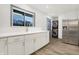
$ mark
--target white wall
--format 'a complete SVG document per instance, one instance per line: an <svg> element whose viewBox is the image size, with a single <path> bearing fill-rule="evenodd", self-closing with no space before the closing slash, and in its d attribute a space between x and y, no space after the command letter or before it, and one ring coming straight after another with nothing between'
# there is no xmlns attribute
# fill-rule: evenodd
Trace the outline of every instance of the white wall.
<svg viewBox="0 0 79 59"><path fill-rule="evenodd" d="M61 39L62 39L62 17L60 15L58 18L58 23L59 21L58 26L58 38Z"/></svg>
<svg viewBox="0 0 79 59"><path fill-rule="evenodd" d="M9 27L10 25L10 5L0 5L0 28L5 27Z"/></svg>
<svg viewBox="0 0 79 59"><path fill-rule="evenodd" d="M26 27L12 27L10 24L11 19L10 16L10 5L6 4L2 4L1 6L0 4L0 32L7 32L16 31L14 32L19 31L26 31ZM23 9L31 11L31 12L35 12L36 13L35 18L35 26L37 27L41 27L42 29L46 29L47 25L46 24L46 15L43 13L37 10L32 8L28 5L21 4L17 4L14 6L17 6Z"/></svg>
<svg viewBox="0 0 79 59"><path fill-rule="evenodd" d="M63 20L66 19L77 19L78 16L78 14L79 16L78 11L74 10L76 11L71 11L63 14L61 15Z"/></svg>

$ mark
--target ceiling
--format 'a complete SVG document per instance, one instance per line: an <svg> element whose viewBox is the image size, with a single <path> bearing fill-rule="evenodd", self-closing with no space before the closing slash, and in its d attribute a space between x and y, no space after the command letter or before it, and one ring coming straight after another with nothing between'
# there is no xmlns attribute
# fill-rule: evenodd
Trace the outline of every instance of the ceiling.
<svg viewBox="0 0 79 59"><path fill-rule="evenodd" d="M78 11L79 9L79 4L30 4L30 6L39 10L47 14L52 15L58 15L66 13L73 11Z"/></svg>

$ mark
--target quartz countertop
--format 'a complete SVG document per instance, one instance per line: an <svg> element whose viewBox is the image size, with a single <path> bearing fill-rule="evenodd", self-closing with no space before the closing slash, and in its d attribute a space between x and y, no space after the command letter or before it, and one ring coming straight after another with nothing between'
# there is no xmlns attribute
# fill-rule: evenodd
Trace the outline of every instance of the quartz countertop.
<svg viewBox="0 0 79 59"><path fill-rule="evenodd" d="M41 31L33 31L21 32L16 32L4 33L0 33L0 38L13 36L21 35L30 34L43 32L49 32L45 30L46 31L43 30Z"/></svg>

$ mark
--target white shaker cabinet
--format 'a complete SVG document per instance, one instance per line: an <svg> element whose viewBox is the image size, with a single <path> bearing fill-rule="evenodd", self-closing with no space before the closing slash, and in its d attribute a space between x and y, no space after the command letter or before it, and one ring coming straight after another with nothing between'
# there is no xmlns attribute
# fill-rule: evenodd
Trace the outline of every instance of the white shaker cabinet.
<svg viewBox="0 0 79 59"><path fill-rule="evenodd" d="M43 32L39 32L31 33L26 34L28 33L20 35L15 35L11 36L13 35L9 36L6 36L6 38L2 37L1 39L0 37L0 55L8 55L6 54L11 55L25 55L23 54L27 55L31 54L44 46L49 43L49 32L47 31Z"/></svg>
<svg viewBox="0 0 79 59"><path fill-rule="evenodd" d="M44 33L40 33L40 35L41 45L42 47L47 44L49 43L49 32L42 32Z"/></svg>
<svg viewBox="0 0 79 59"><path fill-rule="evenodd" d="M39 33L35 34L35 37L33 38L36 38L34 45L35 43L35 50L37 50L41 48L47 44L48 44L49 40L49 34L46 32L41 32L43 33Z"/></svg>
<svg viewBox="0 0 79 59"><path fill-rule="evenodd" d="M30 54L34 52L34 40L33 35L35 34L30 34L32 35L25 35L25 52L26 56L28 54Z"/></svg>
<svg viewBox="0 0 79 59"><path fill-rule="evenodd" d="M34 33L34 49L35 51L41 48L42 47L41 43L43 42L40 41L43 41L40 36L41 34L40 33L36 33L35 35Z"/></svg>
<svg viewBox="0 0 79 59"><path fill-rule="evenodd" d="M48 44L49 40L49 33L47 32L39 32L41 33L37 33L26 35L25 36L25 54L30 54L36 51L41 48L47 44Z"/></svg>
<svg viewBox="0 0 79 59"><path fill-rule="evenodd" d="M0 55L7 55L7 38L0 38Z"/></svg>
<svg viewBox="0 0 79 59"><path fill-rule="evenodd" d="M11 55L23 55L24 53L24 36L18 36L14 37L9 37L8 40L8 54Z"/></svg>

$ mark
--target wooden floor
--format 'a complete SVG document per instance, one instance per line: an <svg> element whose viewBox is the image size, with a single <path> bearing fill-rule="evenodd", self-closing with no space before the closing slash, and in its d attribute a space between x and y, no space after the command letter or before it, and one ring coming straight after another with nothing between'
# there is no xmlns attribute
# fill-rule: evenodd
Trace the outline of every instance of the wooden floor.
<svg viewBox="0 0 79 59"><path fill-rule="evenodd" d="M79 46L69 45L71 44L66 44L61 41L61 39L53 39L55 38L51 39L49 44L39 50L32 54L33 55L79 55Z"/></svg>

